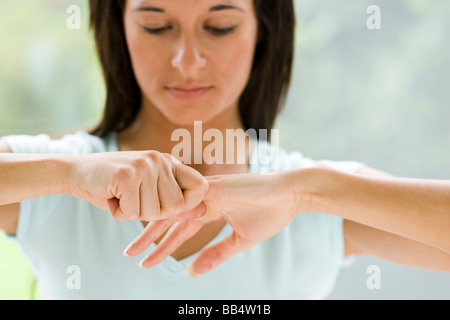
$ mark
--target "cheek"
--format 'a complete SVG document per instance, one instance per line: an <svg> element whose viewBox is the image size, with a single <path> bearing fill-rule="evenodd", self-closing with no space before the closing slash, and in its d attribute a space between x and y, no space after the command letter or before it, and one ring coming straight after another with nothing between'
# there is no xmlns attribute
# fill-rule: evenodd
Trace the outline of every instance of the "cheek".
<svg viewBox="0 0 450 320"><path fill-rule="evenodd" d="M162 65L161 61L158 61L158 57L153 49L149 50L143 43L138 41L135 43L130 43L129 47L131 60L136 79L141 88L144 89L149 87L155 78L154 75L155 75L161 72L160 69Z"/></svg>
<svg viewBox="0 0 450 320"><path fill-rule="evenodd" d="M161 61L161 54L157 51L159 50L157 46L153 46L149 47L149 42L144 40L141 33L138 28L128 28L126 36L127 38L127 43L131 61L133 70L137 81L142 90L146 91L146 90L154 85L153 83L156 78L155 75L161 74L163 66L165 62Z"/></svg>
<svg viewBox="0 0 450 320"><path fill-rule="evenodd" d="M253 39L242 38L223 48L222 47L221 53L217 55L220 59L215 59L214 68L221 75L227 90L232 91L231 93L236 99L242 93L249 79L253 63L254 53L255 47Z"/></svg>

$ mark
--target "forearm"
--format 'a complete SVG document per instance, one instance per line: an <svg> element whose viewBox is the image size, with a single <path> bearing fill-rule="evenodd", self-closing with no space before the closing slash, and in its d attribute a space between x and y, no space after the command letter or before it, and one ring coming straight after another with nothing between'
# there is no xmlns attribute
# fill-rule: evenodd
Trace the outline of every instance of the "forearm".
<svg viewBox="0 0 450 320"><path fill-rule="evenodd" d="M19 154L0 154L0 205L5 205L52 194L62 194L66 193L65 178L67 176L69 165L69 156L61 155L41 155Z"/></svg>
<svg viewBox="0 0 450 320"><path fill-rule="evenodd" d="M341 216L343 218L429 244L450 253L450 182L413 179L374 177L343 173L329 169L319 168L314 168L302 171L297 171L298 176L296 180L298 185L303 183L307 185L306 190L304 185L296 190L302 190L308 194L309 210Z"/></svg>

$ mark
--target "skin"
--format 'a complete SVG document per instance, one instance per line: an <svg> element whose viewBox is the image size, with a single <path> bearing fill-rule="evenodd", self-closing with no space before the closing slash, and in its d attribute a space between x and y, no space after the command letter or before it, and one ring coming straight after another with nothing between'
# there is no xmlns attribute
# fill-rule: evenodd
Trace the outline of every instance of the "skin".
<svg viewBox="0 0 450 320"><path fill-rule="evenodd" d="M257 22L252 0L216 1L207 0L193 1L180 0L168 1L155 0L151 1L129 0L126 5L124 20L126 38L136 78L141 89L143 101L141 111L132 126L119 135L119 147L120 151L143 150L157 150L163 153L170 153L178 142L171 140L173 131L180 128L187 129L193 137L193 121L202 121L204 131L212 128L220 130L224 137L226 129L238 129L243 127L238 110L238 100L249 79L257 38ZM195 236L185 242L172 256L179 260L198 251L217 235L226 223L223 218L206 225L197 232ZM192 101L182 101L175 99L165 89L177 83L202 83L213 88L208 94ZM220 174L248 173L249 152L246 151L246 164L216 165L199 164L190 166L205 176ZM235 26L234 32L218 37L210 28L227 28ZM164 33L156 35L147 33L144 28L161 28L170 27ZM211 7L227 3L237 8L222 10L210 11ZM155 12L142 9L150 7L164 9L164 12ZM251 142L245 137L248 142L248 151Z"/></svg>

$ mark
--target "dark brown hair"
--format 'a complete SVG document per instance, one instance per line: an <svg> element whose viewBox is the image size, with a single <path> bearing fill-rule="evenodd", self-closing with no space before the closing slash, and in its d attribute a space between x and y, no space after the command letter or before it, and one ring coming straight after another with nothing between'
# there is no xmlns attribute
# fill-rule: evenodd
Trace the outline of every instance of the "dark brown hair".
<svg viewBox="0 0 450 320"><path fill-rule="evenodd" d="M241 118L246 129L255 129L257 133L261 129L269 129L268 138L278 115L285 103L291 78L294 48L295 14L293 0L254 0L255 10L259 26L259 40L256 47L253 65L249 80L239 100L239 106ZM106 99L103 118L100 123L91 133L98 136L103 137L114 131L119 132L127 128L134 120L138 114L141 106L141 91L135 78L125 37L123 19L126 0L90 0L90 26L94 33L97 50L105 81L106 89Z"/></svg>

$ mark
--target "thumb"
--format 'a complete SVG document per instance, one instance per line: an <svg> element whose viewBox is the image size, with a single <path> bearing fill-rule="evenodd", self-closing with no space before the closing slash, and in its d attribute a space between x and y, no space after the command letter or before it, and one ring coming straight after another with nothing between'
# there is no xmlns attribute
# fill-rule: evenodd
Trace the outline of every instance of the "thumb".
<svg viewBox="0 0 450 320"><path fill-rule="evenodd" d="M115 219L120 221L123 220L130 220L139 218L140 210L140 204L139 189L135 193L134 190L127 189L119 198L117 197L107 200L110 211Z"/></svg>
<svg viewBox="0 0 450 320"><path fill-rule="evenodd" d="M109 208L110 211L113 217L118 220L124 219L124 215L125 216L121 210L120 205L120 200L116 198L111 198L113 199L108 199L107 201Z"/></svg>
<svg viewBox="0 0 450 320"><path fill-rule="evenodd" d="M180 187L182 189L185 202L185 211L189 211L193 209L199 205L203 200L208 190L209 186L208 182L199 172L192 168L183 164L174 163L174 176Z"/></svg>
<svg viewBox="0 0 450 320"><path fill-rule="evenodd" d="M194 261L190 263L186 266L187 270L192 277L196 277L211 270L215 268L228 259L234 255L246 249L241 245L237 235L234 233L223 240L214 245L203 250Z"/></svg>
<svg viewBox="0 0 450 320"><path fill-rule="evenodd" d="M120 221L124 221L129 220L125 214L120 206L120 200L116 198L114 198L107 200L107 201L109 208L110 211L114 219Z"/></svg>

